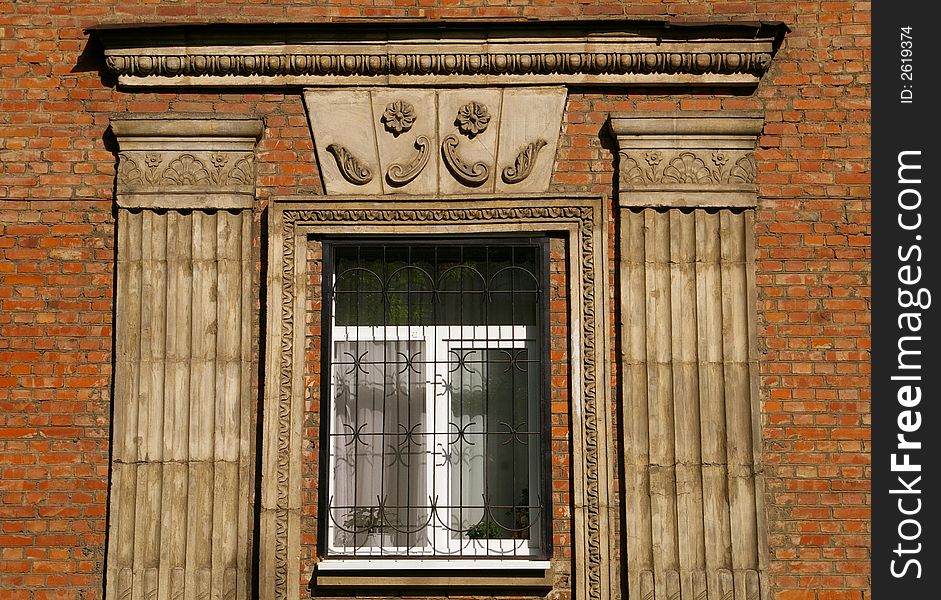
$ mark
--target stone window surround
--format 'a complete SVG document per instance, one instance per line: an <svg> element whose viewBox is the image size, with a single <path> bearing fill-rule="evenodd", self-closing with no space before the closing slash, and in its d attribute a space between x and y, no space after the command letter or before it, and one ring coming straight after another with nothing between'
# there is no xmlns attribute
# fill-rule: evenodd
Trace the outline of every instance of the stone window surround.
<svg viewBox="0 0 941 600"><path fill-rule="evenodd" d="M308 235L410 235L492 235L529 232L558 233L568 238L571 349L570 353L573 444L573 574L578 598L605 598L611 592L614 535L608 484L613 479L608 391L609 369L607 279L606 209L604 201L596 196L451 197L446 204L412 199L384 201L381 209L366 198L332 198L329 207L303 199L278 199L272 203L269 225L268 347L279 351L268 353L262 451L261 538L275 541L260 546L260 587L263 598L294 597L293 585L301 579L299 557L300 541L302 421L303 406L304 322L294 317L305 309L305 242ZM414 573L368 578L369 584L379 587L468 585L528 589L551 588L551 574L490 571L485 577L450 575L416 577ZM347 575L333 571L316 574L316 586L363 587L365 574Z"/></svg>
<svg viewBox="0 0 941 600"><path fill-rule="evenodd" d="M381 85L616 85L754 87L766 70L787 28L779 24L687 24L614 22L563 23L551 30L555 39L533 39L538 23L463 23L459 29L464 37L444 39L434 25L407 22L392 28L359 23L333 27L343 39L324 39L324 27L287 26L287 34L249 26L187 26L98 28L94 33L104 42L107 68L118 78L118 85L134 87L220 86ZM161 216L165 208L186 215L221 209L243 213L254 204L254 146L263 129L258 119L171 115L116 118L113 127L120 144L116 193L119 215L128 209ZM641 120L612 118L611 125L619 144L618 214L649 208L752 211L755 205L754 162L738 162L752 153L756 119L746 115L729 138L714 113L673 120L690 124L708 115L711 131L670 130L670 115L646 115L655 119L645 127ZM582 457L583 465L607 474L596 478L597 494L590 491L593 479L575 467L576 500L574 570L575 598L601 599L618 596L619 567L610 560L614 553L608 489L614 450L603 384L595 390L601 411L586 423L605 450ZM286 447L280 431L260 422L266 436L258 458L277 475L262 484L262 540L269 534L282 545L261 545L260 590L262 598L282 598L299 578L295 561L278 562L297 541L297 505L290 496L279 496L286 473L278 461L292 458L286 450L298 441L291 428ZM430 221L408 221L443 198L413 198L383 202L392 212L363 210L373 224L423 232L464 230L464 222L439 208ZM533 209L535 199L503 195L499 199L479 195L473 198L475 210L482 201L494 203L489 213L462 213L484 231L520 230L530 226L542 231L557 227L547 213L527 222L511 210ZM628 587L642 598L698 597L703 584L695 573L649 570L628 564ZM718 572L718 589L723 597L748 598L767 597L762 555L758 557L758 571ZM130 592L135 598L164 583L164 567L114 573L110 551L108 597ZM547 203L569 214L559 224L590 205L594 252L607 252L604 201L552 196ZM236 584L242 591L247 565L240 556L237 571L227 567L223 580L205 570L190 572L174 566L169 573L171 588L183 578L207 589ZM277 372L280 395L293 362L269 350L297 342L286 330L269 327L268 380ZM324 209L322 203L305 206L312 221L294 220L294 226L316 228L319 221L350 217ZM598 342L590 354L607 379L606 327L595 324ZM666 176L664 167L646 174L641 157L653 168L665 159L680 173L700 173L705 180ZM572 326L584 326L574 301L607 284L597 281L573 291ZM270 205L271 214L290 215L291 207L304 209L303 200L284 198ZM280 296L269 295L269 318L285 326L273 309L290 305L282 287ZM290 248L285 235L279 248L273 221L269 250L273 256ZM637 152L675 151L655 165ZM708 154L729 149L740 169L733 176L728 157ZM365 203L367 198L331 198L331 205ZM594 294L600 312L607 320L606 293ZM111 511L126 502L112 489ZM751 407L757 412L757 391L752 386ZM514 585L514 581L498 578L488 583ZM284 409L283 398L264 400ZM745 264L752 260L746 239ZM302 281L285 278L286 287ZM405 578L390 585L410 585ZM765 544L759 527L759 550ZM409 30L423 34L408 39ZM580 236L568 229L571 241ZM761 490L760 473L754 485ZM448 52L429 51L444 46ZM573 254L571 265L581 264ZM753 468L760 469L759 454Z"/></svg>

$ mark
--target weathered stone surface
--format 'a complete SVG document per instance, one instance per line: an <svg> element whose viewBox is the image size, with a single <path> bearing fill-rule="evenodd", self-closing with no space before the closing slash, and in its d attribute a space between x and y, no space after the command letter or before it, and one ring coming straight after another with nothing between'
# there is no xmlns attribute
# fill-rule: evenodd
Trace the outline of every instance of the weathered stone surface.
<svg viewBox="0 0 941 600"><path fill-rule="evenodd" d="M246 598L250 597L254 476L253 455L255 402L251 398L253 293L252 214L250 208L254 195L254 146L263 129L257 119L175 119L144 117L113 120L112 128L119 142L117 278L115 337L116 346L112 468L114 477L109 504L111 514L106 576L108 597L123 600L182 597L184 589L195 597Z"/></svg>
<svg viewBox="0 0 941 600"><path fill-rule="evenodd" d="M263 131L263 123L258 119L242 117L227 118L207 116L188 118L164 115L115 116L110 125L120 147L117 172L116 199L119 206L130 208L250 208L255 193L255 165L254 148Z"/></svg>
<svg viewBox="0 0 941 600"><path fill-rule="evenodd" d="M446 29L435 23L332 23L328 25L282 26L275 30L256 26L216 26L213 37L198 27L98 29L97 34L104 44L107 66L121 84L140 86L243 86L247 85L368 86L440 86L665 84L754 86L767 70L786 27L777 23L732 24L714 23L671 28L666 22L520 22L512 23L449 23Z"/></svg>
<svg viewBox="0 0 941 600"><path fill-rule="evenodd" d="M768 585L760 583L767 568L758 413L754 270L753 208L757 202L753 179L730 182L729 156L750 159L762 119L754 115L679 113L611 118L621 157L620 210L620 299L625 488L628 591L630 596L648 599L720 599L750 600L769 597Z"/></svg>
<svg viewBox="0 0 941 600"><path fill-rule="evenodd" d="M671 206L682 207L711 206L733 206L752 207L756 205L756 170L754 148L763 125L763 117L757 113L713 112L694 112L644 113L610 116L610 126L618 145L618 173L619 205L624 206Z"/></svg>
<svg viewBox="0 0 941 600"><path fill-rule="evenodd" d="M307 90L304 95L326 192L330 195L411 195L431 197L461 194L524 193L548 191L567 92L562 87L524 88L471 88L449 89L375 88L360 90L329 89ZM358 168L339 159L339 147L357 160Z"/></svg>

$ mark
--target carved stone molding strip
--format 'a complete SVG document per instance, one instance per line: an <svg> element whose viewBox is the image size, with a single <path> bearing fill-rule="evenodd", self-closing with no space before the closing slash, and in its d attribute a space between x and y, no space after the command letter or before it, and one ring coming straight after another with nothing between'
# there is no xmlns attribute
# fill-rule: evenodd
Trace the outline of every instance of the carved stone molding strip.
<svg viewBox="0 0 941 600"><path fill-rule="evenodd" d="M544 83L610 84L657 83L752 85L765 73L787 28L779 23L736 24L732 23L677 24L660 21L608 21L497 22L449 22L445 28L433 23L399 23L378 27L375 23L249 26L245 25L102 28L95 29L105 48L105 64L121 84L155 86L178 85L238 86L255 83L265 85L315 85L412 84L459 85L486 78L488 85Z"/></svg>
<svg viewBox="0 0 941 600"><path fill-rule="evenodd" d="M457 154L457 148L459 141L455 135L448 135L443 141L441 147L442 154L445 164L454 177L460 181L461 183L470 187L476 187L481 185L489 179L490 169L484 162L476 162L470 165Z"/></svg>
<svg viewBox="0 0 941 600"><path fill-rule="evenodd" d="M389 75L438 76L461 75L487 76L566 75L647 75L652 74L749 75L759 77L767 71L772 59L771 52L687 52L639 51L641 52L579 53L558 52L523 54L396 54L386 55L364 54L306 54L291 56L272 54L237 56L204 54L198 55L109 55L105 64L114 75L139 77L156 76L162 77L225 76L243 77L314 76L385 76Z"/></svg>
<svg viewBox="0 0 941 600"><path fill-rule="evenodd" d="M372 180L372 171L354 156L348 149L341 145L333 143L328 145L326 148L335 159L341 175L349 182L355 185L364 185Z"/></svg>
<svg viewBox="0 0 941 600"><path fill-rule="evenodd" d="M431 141L425 136L418 136L415 142L415 146L419 153L412 160L405 164L393 163L389 168L386 174L387 181L394 186L400 186L405 185L415 179L427 165L430 153Z"/></svg>
<svg viewBox="0 0 941 600"><path fill-rule="evenodd" d="M573 303L572 327L576 329L573 366L577 388L572 393L582 416L574 426L579 477L575 481L576 495L583 499L576 508L574 546L582 560L574 562L577 599L608 600L617 587L609 549L611 520L609 516L608 415L605 335L605 255L603 207L597 201L544 199L546 206L520 205L529 199L504 202L475 200L474 207L438 208L413 204L380 210L358 201L340 201L331 209L276 204L272 220L273 254L278 273L270 297L277 300L280 308L272 312L271 343L277 354L269 363L268 376L273 385L266 399L269 418L265 432L265 464L262 483L263 515L268 515L263 531L261 577L264 600L296 596L298 578L289 571L298 554L292 548L292 512L300 509L292 506L291 470L296 468L303 448L293 434L297 417L296 403L305 400L298 390L299 365L298 327L303 327L303 319L297 321L298 295L305 292L296 285L305 252L296 246L309 233L319 231L363 231L366 227L389 233L404 228L420 232L419 227L454 227L466 232L476 229L482 232L525 230L534 227L571 231L572 291L580 300ZM272 556L265 550L273 542Z"/></svg>
<svg viewBox="0 0 941 600"><path fill-rule="evenodd" d="M526 145L517 156L513 165L508 166L503 169L501 174L503 181L509 184L514 184L519 183L526 179L531 173L537 157L540 150L547 145L547 140L539 139Z"/></svg>
<svg viewBox="0 0 941 600"><path fill-rule="evenodd" d="M719 185L754 184L756 175L754 151L716 150L667 152L655 151L626 151L619 153L621 180L634 187L664 184L684 184Z"/></svg>
<svg viewBox="0 0 941 600"><path fill-rule="evenodd" d="M416 54L375 55L307 54L287 57L277 54L241 56L215 55L140 55L108 56L105 66L124 83L135 85L174 85L173 80L178 79L177 85L225 85L219 78L229 78L229 85L245 85L252 78L265 78L259 84L315 85L326 77L348 77L352 84L361 84L363 78L391 79L426 78L446 84L444 77L463 76L519 78L526 83L555 83L570 80L574 83L671 83L670 78L653 76L687 75L692 77L677 79L676 84L755 84L769 67L773 56L771 52L684 52L640 51L597 54L587 53L552 53L519 55L457 54L446 55Z"/></svg>

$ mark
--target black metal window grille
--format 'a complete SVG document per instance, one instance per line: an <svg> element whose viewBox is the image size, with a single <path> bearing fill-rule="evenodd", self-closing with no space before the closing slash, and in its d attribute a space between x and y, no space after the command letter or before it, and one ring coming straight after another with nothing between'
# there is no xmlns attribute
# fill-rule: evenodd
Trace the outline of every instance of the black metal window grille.
<svg viewBox="0 0 941 600"><path fill-rule="evenodd" d="M547 379L546 318L547 244L541 240L325 242L325 308L329 327L325 347L328 363L326 449L326 549L329 556L417 558L546 557L548 546L548 510Z"/></svg>

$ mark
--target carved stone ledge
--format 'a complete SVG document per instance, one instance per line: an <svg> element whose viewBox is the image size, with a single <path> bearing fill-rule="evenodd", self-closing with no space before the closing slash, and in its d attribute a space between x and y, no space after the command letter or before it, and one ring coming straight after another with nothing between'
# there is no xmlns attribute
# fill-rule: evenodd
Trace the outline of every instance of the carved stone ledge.
<svg viewBox="0 0 941 600"><path fill-rule="evenodd" d="M255 167L254 148L263 131L262 121L251 118L218 118L214 117L172 118L156 115L113 116L110 126L119 144L116 186L117 205L127 208L251 208L255 190Z"/></svg>
<svg viewBox="0 0 941 600"><path fill-rule="evenodd" d="M632 207L754 207L757 202L755 144L763 126L761 113L717 112L644 113L610 116L610 127L618 142L618 173L619 205Z"/></svg>
<svg viewBox="0 0 941 600"><path fill-rule="evenodd" d="M779 23L714 23L684 24L661 21L600 21L431 22L349 23L247 25L210 25L101 27L94 29L105 48L105 64L121 84L138 86L425 85L448 86L473 85L568 84L591 85L622 84L661 85L755 85L768 68L787 27Z"/></svg>

